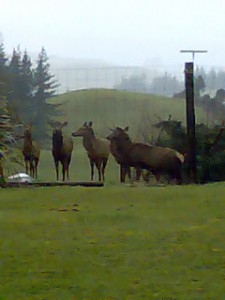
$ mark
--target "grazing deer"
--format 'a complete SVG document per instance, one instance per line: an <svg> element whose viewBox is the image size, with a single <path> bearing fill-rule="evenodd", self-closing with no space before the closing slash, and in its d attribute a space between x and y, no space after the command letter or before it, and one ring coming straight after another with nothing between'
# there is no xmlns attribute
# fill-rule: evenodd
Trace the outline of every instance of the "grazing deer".
<svg viewBox="0 0 225 300"><path fill-rule="evenodd" d="M23 135L24 140L22 152L24 158L25 164L26 173L30 175L31 177L36 178L37 178L38 174L37 175L38 166L40 155L40 148L38 143L32 139L32 125L28 124L30 125L25 125L24 136Z"/></svg>
<svg viewBox="0 0 225 300"><path fill-rule="evenodd" d="M94 131L92 127L92 122L87 123L86 121L77 131L72 133L73 138L74 137L79 137L79 136L83 137L83 145L87 152L91 168L91 179L93 182L94 174L94 165L95 165L98 171L98 177L99 181L105 180L104 174L108 159L110 151L109 146L109 141L105 139L99 138L96 137Z"/></svg>
<svg viewBox="0 0 225 300"><path fill-rule="evenodd" d="M118 151L125 166L131 166L135 167L136 171L136 179L140 180L141 170L146 169L154 174L158 180L162 173L169 175L170 179L176 179L178 183L182 182L181 166L184 161L184 156L180 153L175 150L170 148L151 146L146 144L140 143L133 143L127 133L128 127L124 129L117 127L111 131L113 132L106 138L115 143Z"/></svg>
<svg viewBox="0 0 225 300"><path fill-rule="evenodd" d="M67 122L62 123L58 121L50 121L49 124L53 129L52 142L52 153L54 160L55 167L56 173L56 179L59 180L59 162L61 162L62 166L62 181L65 181L65 175L67 175L67 180L69 180L69 167L71 159L73 148L73 143L72 138L64 136L63 137L62 128L66 126L67 126Z"/></svg>

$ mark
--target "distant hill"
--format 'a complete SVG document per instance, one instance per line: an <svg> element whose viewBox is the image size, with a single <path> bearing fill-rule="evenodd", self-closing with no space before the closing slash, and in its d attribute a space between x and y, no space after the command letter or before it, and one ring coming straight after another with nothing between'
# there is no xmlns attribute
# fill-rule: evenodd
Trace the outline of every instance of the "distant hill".
<svg viewBox="0 0 225 300"><path fill-rule="evenodd" d="M129 126L134 139L135 138L140 138L141 131L144 128L148 130L150 134L156 134L156 129L151 125L158 121L158 117L166 120L171 113L173 119L181 120L185 122L185 99L177 99L160 96L109 89L85 89L83 90L70 92L62 94L52 99L51 101L62 103L62 108L64 115L61 119L69 121L68 132L71 132L79 127L86 121L93 121L94 127L98 135L106 136L109 132L109 127L120 126ZM196 108L196 116L197 122L205 122L206 116L202 109Z"/></svg>

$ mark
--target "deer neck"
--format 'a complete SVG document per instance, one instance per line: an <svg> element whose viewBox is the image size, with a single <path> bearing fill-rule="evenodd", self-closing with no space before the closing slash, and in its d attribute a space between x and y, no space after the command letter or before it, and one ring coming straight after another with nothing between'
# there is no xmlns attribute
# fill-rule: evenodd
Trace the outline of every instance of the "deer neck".
<svg viewBox="0 0 225 300"><path fill-rule="evenodd" d="M53 134L53 141L52 139L53 145L53 150L56 152L60 152L62 148L63 144L63 136L54 136Z"/></svg>
<svg viewBox="0 0 225 300"><path fill-rule="evenodd" d="M132 147L133 145L132 141L130 140L120 139L122 140L118 140L116 143L116 145L117 151L123 155L127 155Z"/></svg>
<svg viewBox="0 0 225 300"><path fill-rule="evenodd" d="M88 135L83 136L83 145L86 150L89 151L93 150L94 144L96 139L95 135L91 134L86 134Z"/></svg>
<svg viewBox="0 0 225 300"><path fill-rule="evenodd" d="M24 149L31 149L32 147L32 138L30 137L25 137L24 140Z"/></svg>

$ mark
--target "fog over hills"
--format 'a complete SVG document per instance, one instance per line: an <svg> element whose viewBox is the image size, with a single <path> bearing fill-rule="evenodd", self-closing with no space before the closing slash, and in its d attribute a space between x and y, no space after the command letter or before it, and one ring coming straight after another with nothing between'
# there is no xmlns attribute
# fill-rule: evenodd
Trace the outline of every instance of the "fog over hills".
<svg viewBox="0 0 225 300"><path fill-rule="evenodd" d="M58 94L66 91L77 90L87 88L114 88L114 86L119 84L123 78L128 78L132 76L139 76L144 75L149 84L155 77L168 73L178 77L182 80L183 79L182 66L163 66L163 62L158 58L149 60L142 66L136 66L116 65L103 60L91 59L77 59L66 57L49 56L49 60L51 69L51 73L56 76L56 78L60 84L58 90Z"/></svg>

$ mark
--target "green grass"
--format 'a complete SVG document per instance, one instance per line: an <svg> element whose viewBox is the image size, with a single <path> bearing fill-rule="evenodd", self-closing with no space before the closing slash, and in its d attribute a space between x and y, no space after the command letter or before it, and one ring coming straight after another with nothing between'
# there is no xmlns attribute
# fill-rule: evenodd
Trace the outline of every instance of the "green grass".
<svg viewBox="0 0 225 300"><path fill-rule="evenodd" d="M224 197L224 183L201 186L192 186L142 187L134 188L127 186L111 185L101 188L66 187L50 188L31 188L0 190L0 299L60 299L64 300L75 299L177 299L193 300L204 299L214 300L225 299L224 288L224 212L225 208Z"/></svg>

